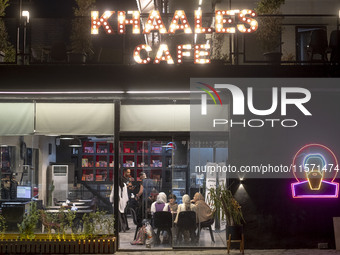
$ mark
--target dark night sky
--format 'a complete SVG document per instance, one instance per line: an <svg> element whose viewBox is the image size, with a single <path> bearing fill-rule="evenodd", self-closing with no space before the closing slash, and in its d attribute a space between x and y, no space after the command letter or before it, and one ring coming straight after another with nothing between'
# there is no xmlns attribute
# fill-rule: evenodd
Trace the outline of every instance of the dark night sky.
<svg viewBox="0 0 340 255"><path fill-rule="evenodd" d="M75 0L22 0L23 5L23 9L27 9L31 12L31 17L46 18L55 18L72 17L73 13L73 9L76 5ZM126 10L131 9L136 10L137 8L135 0L97 0L96 3L97 10L104 10L108 9L113 10ZM6 17L17 17L19 8L19 0L10 0L10 6L6 10Z"/></svg>

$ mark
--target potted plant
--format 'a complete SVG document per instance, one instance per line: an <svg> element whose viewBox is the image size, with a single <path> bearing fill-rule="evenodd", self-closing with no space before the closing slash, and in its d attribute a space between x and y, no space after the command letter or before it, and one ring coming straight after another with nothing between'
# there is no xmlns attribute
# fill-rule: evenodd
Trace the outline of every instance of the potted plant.
<svg viewBox="0 0 340 255"><path fill-rule="evenodd" d="M280 64L281 58L282 55L280 51L281 39L281 34L283 30L282 25L282 21L283 17L274 16L280 14L280 9L281 5L285 3L285 0L261 0L257 2L257 6L255 9L258 15L269 15L258 18L259 25L258 29L256 33L257 38L260 42L263 50L265 59L272 64Z"/></svg>
<svg viewBox="0 0 340 255"><path fill-rule="evenodd" d="M91 38L91 33L89 32L89 28L91 23L90 14L92 9L94 9L94 5L96 0L76 0L77 5L74 9L74 18L72 22L71 42L72 52L68 54L69 62L73 62L82 63L86 62L86 58L93 55L93 49Z"/></svg>
<svg viewBox="0 0 340 255"><path fill-rule="evenodd" d="M9 5L9 0L0 0L0 62L14 62L15 60L15 50L13 46L9 41L8 35L3 17L5 16L5 10Z"/></svg>
<svg viewBox="0 0 340 255"><path fill-rule="evenodd" d="M31 202L29 206L29 208L28 212L24 214L23 221L22 220L21 224L17 224L18 226L21 239L27 239L31 240L35 238L35 234L34 234L39 218L39 213L37 209L37 206L35 202Z"/></svg>
<svg viewBox="0 0 340 255"><path fill-rule="evenodd" d="M245 223L241 209L241 207L238 203L233 196L231 191L223 184L215 188L213 187L209 189L209 201L211 205L215 212L215 213L221 211L222 215L221 216L222 220L226 219L227 227L226 232L228 240L229 234L231 234L231 240L236 240L234 239L240 240L243 232L243 223Z"/></svg>

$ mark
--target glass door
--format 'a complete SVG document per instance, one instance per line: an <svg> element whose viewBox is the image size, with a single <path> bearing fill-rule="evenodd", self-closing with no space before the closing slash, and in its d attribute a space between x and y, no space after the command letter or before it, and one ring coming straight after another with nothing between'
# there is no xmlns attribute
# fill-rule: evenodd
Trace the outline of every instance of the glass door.
<svg viewBox="0 0 340 255"><path fill-rule="evenodd" d="M219 210L214 210L209 192L211 188L215 188L219 185L225 185L227 181L225 172L218 170L227 165L228 155L228 144L225 138L221 140L215 138L210 135L204 135L202 136L192 136L190 140L190 164L187 169L187 173L189 180L189 187L186 189L187 193L182 195L180 203L177 212L177 218L175 226L176 234L174 241L174 247L226 247L225 229L225 225L220 216Z"/></svg>
<svg viewBox="0 0 340 255"><path fill-rule="evenodd" d="M149 247L157 249L171 249L176 237L176 232L174 226L174 221L176 217L178 204L181 204L183 195L189 193L188 149L188 139L180 139L176 140L163 138L142 141L130 140L120 142L120 166L121 180L127 186L128 196L128 204L120 218L121 224L120 233L120 249L149 249ZM146 241L141 236L143 230L146 234ZM150 240L147 237L152 235L155 237Z"/></svg>
<svg viewBox="0 0 340 255"><path fill-rule="evenodd" d="M128 204L120 216L121 225L119 233L120 241L119 248L132 250L155 249L168 249L184 247L226 247L225 223L221 218L219 213L214 212L210 202L209 189L219 184L224 185L227 181L226 174L222 172L215 172L211 170L228 165L228 143L214 138L191 142L186 138L173 138L168 140L164 139L154 140L126 140L120 142L120 168L121 180L127 187ZM146 233L143 238L142 232Z"/></svg>

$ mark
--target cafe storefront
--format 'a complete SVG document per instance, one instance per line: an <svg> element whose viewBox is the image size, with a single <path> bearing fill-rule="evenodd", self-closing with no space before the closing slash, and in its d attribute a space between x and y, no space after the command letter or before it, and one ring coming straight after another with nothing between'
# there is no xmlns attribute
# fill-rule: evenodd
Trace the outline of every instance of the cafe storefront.
<svg viewBox="0 0 340 255"><path fill-rule="evenodd" d="M167 195L176 195L175 203L181 204L183 195L188 194L192 200L197 191L205 195L205 176L190 168L190 164L203 165L214 160L225 163L228 156L227 137L223 137L224 141L214 149L214 144L218 143L213 134L209 138L194 143L190 141L190 88L177 78L170 83L176 85L160 87L155 91L153 85L138 89L138 85L132 85L130 90L120 88L119 81L125 75L118 76L113 82L115 89L108 90L103 84L99 90L93 90L94 83L88 82L72 90L45 88L41 87L46 81L41 80L36 82L35 76L40 73L38 67L32 67L30 74L26 80L28 84L35 83L28 91L21 82L14 82L16 88L2 91L1 111L3 122L1 126L2 193L3 214L8 225L7 232L12 233L19 233L18 227L30 201L36 201L38 207L46 213L56 213L62 205L75 211L79 218L85 214L100 210L111 214L115 213L112 201L110 197L115 178L120 179L126 169L130 170L132 184L136 186L143 183L140 173L144 172L149 182L148 193L144 194L144 200L134 200L135 192L130 194L130 208L125 209L130 230L119 232L119 249L140 249L141 246L131 245L135 238L136 229L142 220L150 217L150 205L144 207L138 211L151 195L156 199L158 193L163 192ZM201 247L226 247L224 232L216 231L211 222L212 229L206 231L202 230L197 244ZM188 246L184 241L177 243L174 230L173 241L155 246L155 249ZM47 231L46 222L42 221L36 231ZM62 78L64 84L78 78L76 74L74 77ZM143 219L136 221L136 211ZM117 219L115 229L120 229ZM174 224L173 218L170 222L172 228ZM189 156L193 150L195 157ZM17 212L13 218L13 210ZM160 235L160 239L167 238Z"/></svg>
<svg viewBox="0 0 340 255"><path fill-rule="evenodd" d="M0 105L1 198L2 220L6 225L6 233L19 233L21 223L29 211L30 202L36 205L41 214L33 232L53 235L81 233L92 234L85 226L92 216L104 219L90 231L107 235L114 232L119 250L180 249L226 249L228 240L236 241L234 248L260 249L275 248L314 248L320 244L334 249L333 217L339 216L337 175L328 175L325 167L331 164L337 166L339 122L337 115L339 65L305 64L305 58L297 65L238 65L244 55L243 63L256 63L249 56L256 58L257 46L249 43L259 26L255 12L247 6L240 9L225 7L205 13L201 10L205 5L200 1L199 7L191 16L188 5L182 11L173 4L171 10L125 11L120 10L96 11L91 12L91 32L93 41L100 44L106 39L124 55L121 65L94 63L85 64L57 63L1 66ZM232 206L238 213L238 221L225 218L218 196L223 193L229 196ZM74 223L63 229L54 221L59 212L72 213ZM312 175L296 173L296 169L305 170L305 164L321 165L320 171L312 171ZM229 236L227 229L232 225L243 225L239 237ZM230 55L227 62L216 58L216 47ZM333 14L324 18L331 29L338 25ZM212 32L222 35L224 41L221 46ZM261 174L239 174L260 169ZM291 36L292 30L288 28L284 38ZM298 166L291 173L289 165ZM277 176L276 170L285 173ZM320 191L321 184L327 189Z"/></svg>
<svg viewBox="0 0 340 255"><path fill-rule="evenodd" d="M225 128L220 132L208 132L203 124L192 124L192 111L196 101L190 101L190 88L183 83L188 82L187 70L191 69L190 75L203 77L198 79L205 83L206 81L201 70L193 71L192 67L176 71L179 74L176 78L168 72L168 66L157 70L163 73L166 83L156 90L152 90L153 78L150 76L143 81L139 90L132 84L138 84L136 75L127 80L122 71L114 80L104 76L108 74L102 71L102 78L98 78L97 84L102 84L98 90L88 89L95 85L86 78L93 74L84 74L79 82L79 71L90 70L89 67L74 68L75 74L69 75L66 80L60 76L55 82L59 84L77 81L73 89L43 88L47 80L35 78L41 74L39 67L30 67L30 75L25 77L26 85L21 82L22 76L11 76L11 66L8 75L3 78L6 83L14 86L11 90L4 89L1 91L2 98L1 111L3 121L1 127L2 192L3 214L10 213L11 203L20 203L22 208L25 208L26 201L37 200L41 209L51 211L67 202L70 209L75 206L78 213L88 213L90 210L104 210L118 219L120 215L112 209L110 194L113 186L119 187L119 183L114 183L115 177L124 176L125 169L130 169L131 184L143 183L139 175L144 171L150 183L150 196L164 192L167 196L175 195L178 204L184 203L182 199L186 193L192 199L197 192L202 194L208 203L210 198L205 195L213 183L228 183L238 202L241 204L246 224L244 225L246 248L266 247L268 244L264 239L260 243L254 234L263 227L263 234L275 233L277 239L271 241L273 247L282 247L275 241L286 237L284 246L301 247L288 237L289 231L303 231L303 226L296 228L286 222L292 228L287 232L276 233L274 220L268 222L261 209L267 210L268 214L282 219L283 215L294 210L297 214L291 215L294 220L307 206L310 212L324 209L327 211L326 219L336 216L335 199L320 199L316 201L323 204L323 207L312 207L312 200L295 199L291 196L289 189L292 178L240 178L225 173L212 174L204 169L231 166L252 165L260 159L281 162L283 156L288 163L294 156L288 145L277 147L276 151L264 151L274 145L265 138L269 134L277 145L288 138L280 138L275 135L278 128L288 132L295 143L292 147L299 148L312 140L306 136L304 139L297 138L310 124L308 120L296 116L296 120L299 122L297 129L286 129L283 127L270 128L268 125L263 128ZM176 230L171 229L172 237L160 233L160 240L165 242L152 246L152 249L200 247L200 248L225 248L227 243L225 222L216 217L211 225L201 229L198 242L193 244L190 242L190 235L177 242ZM142 217L138 219L131 209L126 213L129 230L116 232L119 238L119 249L150 249L145 246L131 244L135 239L138 220L148 219L147 205L141 213ZM332 223L317 224L316 228L323 233L312 238L304 236L310 240L307 246L312 247L318 240L325 240L332 246ZM18 232L17 224L25 209L22 209L21 214L8 218L8 232ZM326 123L330 119L319 111L317 101L305 107ZM317 92L317 87L310 86L313 97L330 98L327 90ZM225 77L226 68L205 70L216 77ZM229 120L229 98L222 98L225 120ZM307 224L316 214L308 214L303 221ZM337 155L337 148L328 141L328 147ZM264 103L270 99L268 91L263 94ZM228 70L235 75L246 70ZM124 91L119 82L124 80L127 86ZM284 210L276 202L283 201L286 205ZM208 113L212 113L209 107L214 107L213 101L209 101ZM14 67L20 72L26 72L27 68ZM272 190L272 199L263 195ZM244 147L242 144L252 143L253 147ZM153 66L145 67L145 70L154 70ZM61 74L67 68L58 67ZM305 68L307 77L311 68ZM139 207L130 206L137 212ZM272 208L281 208L283 213ZM120 229L116 220L115 229ZM42 225L36 231L43 231ZM130 73L130 67L124 71ZM112 89L112 80L116 89ZM327 135L321 140L327 141ZM247 75L255 75L251 71ZM251 125L260 125L254 122ZM113 201L118 205L117 199Z"/></svg>

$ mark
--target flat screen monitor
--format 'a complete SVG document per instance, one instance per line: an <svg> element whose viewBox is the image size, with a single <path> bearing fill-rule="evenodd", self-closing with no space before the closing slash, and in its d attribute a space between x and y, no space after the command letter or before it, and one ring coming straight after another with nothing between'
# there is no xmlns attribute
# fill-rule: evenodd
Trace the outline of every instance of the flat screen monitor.
<svg viewBox="0 0 340 255"><path fill-rule="evenodd" d="M20 199L31 199L32 191L30 186L17 186L17 198Z"/></svg>

